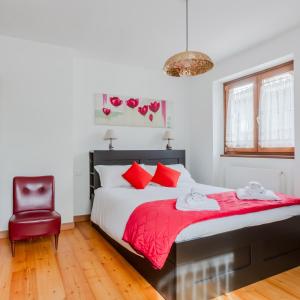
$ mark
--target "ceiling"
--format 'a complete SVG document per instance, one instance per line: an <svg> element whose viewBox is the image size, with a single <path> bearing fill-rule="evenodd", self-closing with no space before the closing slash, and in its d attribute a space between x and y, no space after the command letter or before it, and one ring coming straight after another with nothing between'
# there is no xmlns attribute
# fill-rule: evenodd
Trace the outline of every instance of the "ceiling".
<svg viewBox="0 0 300 300"><path fill-rule="evenodd" d="M50 0L0 0L0 34L75 48L85 54L97 57L105 61L156 68L161 68L167 57L185 49L185 0ZM214 61L219 61L240 51L246 49L274 36L300 25L300 0L190 0L190 49L206 52Z"/></svg>

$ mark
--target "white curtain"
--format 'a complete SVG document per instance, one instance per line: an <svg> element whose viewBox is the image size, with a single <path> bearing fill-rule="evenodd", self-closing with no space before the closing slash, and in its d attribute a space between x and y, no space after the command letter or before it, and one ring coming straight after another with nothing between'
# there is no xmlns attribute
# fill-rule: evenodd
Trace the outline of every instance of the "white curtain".
<svg viewBox="0 0 300 300"><path fill-rule="evenodd" d="M253 110L253 91L254 87L253 83L230 89L229 92L227 108L226 125L226 146L232 148L250 148L254 147L253 116L254 111Z"/></svg>
<svg viewBox="0 0 300 300"><path fill-rule="evenodd" d="M259 145L262 147L294 147L294 82L292 73L287 73L266 79L262 81L260 97L259 114Z"/></svg>

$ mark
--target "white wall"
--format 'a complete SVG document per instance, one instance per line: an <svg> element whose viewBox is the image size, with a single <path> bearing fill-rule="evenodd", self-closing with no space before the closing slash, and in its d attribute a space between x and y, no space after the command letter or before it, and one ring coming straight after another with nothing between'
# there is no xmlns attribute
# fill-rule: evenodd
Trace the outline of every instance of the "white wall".
<svg viewBox="0 0 300 300"><path fill-rule="evenodd" d="M163 98L173 102L173 131L176 139L173 143L174 149L187 149L187 155L189 155L189 117L188 113L189 109L189 97L187 97L186 79L181 79L166 77L161 70L155 71L146 69L123 66L100 62L82 57L78 57L75 61L75 70L74 93L75 97L74 108L74 209L75 215L90 213L89 188L88 151L95 149L108 149L108 142L103 140L104 134L108 127L104 126L96 126L94 119L94 94L102 92L133 96L140 96L154 98ZM160 129L137 127L113 127L119 139L113 142L116 149L164 149L166 143L161 139L165 129Z"/></svg>
<svg viewBox="0 0 300 300"><path fill-rule="evenodd" d="M294 30L262 44L247 51L236 55L222 62L216 64L215 68L210 72L201 77L192 79L190 83L192 92L193 112L191 128L194 141L191 148L192 173L199 181L214 184L224 184L224 169L232 165L239 166L263 168L274 168L283 170L286 174L287 182L287 192L294 192L300 196L300 187L298 183L300 182L300 156L297 150L300 146L300 119L296 116L300 114L300 66L299 62L300 58L300 28ZM279 159L231 158L219 158L222 152L223 136L223 127L219 125L223 123L222 114L223 98L218 89L222 81L229 78L234 74L237 77L244 75L247 69L249 73L258 67L261 69L281 58L285 58L293 56L295 63L295 117L296 137L296 160Z"/></svg>
<svg viewBox="0 0 300 300"><path fill-rule="evenodd" d="M4 37L0 37L0 200L0 230L7 230L7 223L12 211L12 177L19 175L39 175L54 174L56 182L56 210L62 214L62 222L71 222L73 215L73 188L72 125L73 59L72 52L66 48L61 48L39 43Z"/></svg>

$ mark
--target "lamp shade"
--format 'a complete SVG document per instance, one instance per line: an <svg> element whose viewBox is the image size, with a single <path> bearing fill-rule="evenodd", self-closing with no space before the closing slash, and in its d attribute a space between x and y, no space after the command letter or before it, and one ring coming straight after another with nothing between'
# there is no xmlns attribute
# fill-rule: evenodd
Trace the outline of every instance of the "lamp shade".
<svg viewBox="0 0 300 300"><path fill-rule="evenodd" d="M176 77L189 76L195 76L206 72L213 68L213 63L211 59L205 54L200 52L192 51L186 51L184 52L178 53L173 56L167 60L164 66L164 70L167 75Z"/></svg>
<svg viewBox="0 0 300 300"><path fill-rule="evenodd" d="M210 57L204 53L197 51L189 51L189 19L188 17L189 13L188 0L186 0L186 51L178 53L169 58L166 62L164 66L164 71L167 75L172 76L178 77L185 76L195 76L206 72L213 68L214 64Z"/></svg>
<svg viewBox="0 0 300 300"><path fill-rule="evenodd" d="M163 136L163 140L174 140L174 139L173 135L171 131L166 131Z"/></svg>
<svg viewBox="0 0 300 300"><path fill-rule="evenodd" d="M113 140L116 140L117 139L117 135L116 137L114 130L110 129L106 131L104 138L104 140L111 140L109 139Z"/></svg>

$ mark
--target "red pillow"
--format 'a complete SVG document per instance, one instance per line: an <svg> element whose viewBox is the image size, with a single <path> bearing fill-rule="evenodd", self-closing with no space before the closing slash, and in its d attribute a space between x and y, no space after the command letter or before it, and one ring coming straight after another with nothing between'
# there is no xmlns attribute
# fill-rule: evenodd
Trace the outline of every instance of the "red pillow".
<svg viewBox="0 0 300 300"><path fill-rule="evenodd" d="M181 173L160 163L158 163L157 166L156 171L151 181L160 185L167 187L176 187Z"/></svg>
<svg viewBox="0 0 300 300"><path fill-rule="evenodd" d="M136 162L134 162L127 171L123 174L122 173L122 177L130 183L134 188L139 189L143 189L148 185L152 178L152 175L145 170Z"/></svg>

